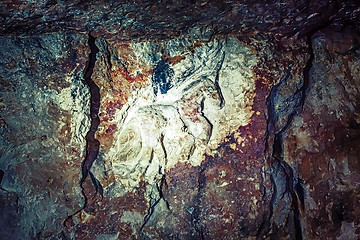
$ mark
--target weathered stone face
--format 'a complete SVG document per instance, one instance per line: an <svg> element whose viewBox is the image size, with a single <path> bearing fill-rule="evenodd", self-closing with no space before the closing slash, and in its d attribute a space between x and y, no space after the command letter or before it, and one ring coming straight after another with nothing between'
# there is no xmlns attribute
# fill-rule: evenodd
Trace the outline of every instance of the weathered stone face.
<svg viewBox="0 0 360 240"><path fill-rule="evenodd" d="M89 91L82 79L82 72L86 64L86 39L83 35L48 34L31 39L1 38L1 90L0 94L1 104L1 133L0 168L4 173L1 184L2 212L2 223L1 234L2 238L15 239L20 239L38 235L42 237L50 236L57 233L62 226L64 219L84 204L84 200L79 183L81 162L84 157L85 137L89 125L88 114Z"/></svg>
<svg viewBox="0 0 360 240"><path fill-rule="evenodd" d="M162 174L179 163L189 163L194 166L200 165L205 158L205 152L212 154L225 137L241 126L248 124L253 113L252 109L253 99L255 95L255 80L251 69L256 63L256 58L250 49L234 38L218 39L208 43L197 43L198 47L190 51L195 44L186 39L176 39L159 44L154 42L145 42L133 43L126 46L126 51L136 53L131 60L122 58L116 54L111 56L110 62L99 63L102 67L97 68L99 72L96 78L98 84L105 82L124 82L123 75L117 75L111 74L122 69L119 65L131 66L130 70L126 70L132 79L127 81L129 92L125 92L126 88L121 89L121 92L102 89L101 122L98 138L102 144L100 153L104 160L105 169L130 190L139 184L141 175L146 182L154 183L157 174ZM144 75L148 66L154 66L153 74ZM135 91L131 91L137 86L139 77L142 85ZM121 101L125 94L127 98L114 107L112 103ZM109 73L104 73L99 69L109 69ZM112 70L104 66L112 65ZM110 142L109 135L113 135Z"/></svg>
<svg viewBox="0 0 360 240"><path fill-rule="evenodd" d="M1 2L0 56L0 239L359 239L359 214L360 150L359 146L360 100L359 4L355 1L272 2L242 1L187 1L173 2L155 1L69 3L65 1Z"/></svg>
<svg viewBox="0 0 360 240"><path fill-rule="evenodd" d="M304 189L304 210L302 216L304 223L304 233L312 238L320 238L331 233L342 239L357 239L359 219L357 206L360 200L358 187L359 177L359 104L359 52L357 48L359 34L352 28L347 28L342 31L336 32L329 28L318 32L313 36L312 41L314 52L314 59L307 97L302 113L294 118L294 122L287 132L284 142L284 159L296 169L300 184Z"/></svg>

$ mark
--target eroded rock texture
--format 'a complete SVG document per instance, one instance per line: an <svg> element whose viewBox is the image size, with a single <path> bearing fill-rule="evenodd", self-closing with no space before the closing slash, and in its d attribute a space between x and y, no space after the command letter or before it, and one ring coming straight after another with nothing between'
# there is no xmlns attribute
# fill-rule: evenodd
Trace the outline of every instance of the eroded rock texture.
<svg viewBox="0 0 360 240"><path fill-rule="evenodd" d="M84 157L85 141L85 136L89 126L88 114L89 92L82 79L82 72L86 64L87 58L86 36L55 33L29 39L21 39L10 37L1 39L1 143L1 159L0 164L1 174L1 220L3 226L1 230L1 239L24 239L37 236L48 237L59 231L63 224L64 219L82 206L84 201L79 184L81 163Z"/></svg>
<svg viewBox="0 0 360 240"><path fill-rule="evenodd" d="M255 1L134 1L130 2L38 1L2 1L1 6L0 48L0 216L0 239L327 239L359 239L360 231L359 205L360 199L360 33L359 24L360 6L357 1L274 1L266 3Z"/></svg>

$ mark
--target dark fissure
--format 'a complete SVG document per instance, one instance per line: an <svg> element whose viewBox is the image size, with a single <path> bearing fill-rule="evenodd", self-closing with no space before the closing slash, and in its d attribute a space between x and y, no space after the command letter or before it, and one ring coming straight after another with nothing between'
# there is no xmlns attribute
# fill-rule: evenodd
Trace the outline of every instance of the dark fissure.
<svg viewBox="0 0 360 240"><path fill-rule="evenodd" d="M271 199L270 218L272 217L275 202L277 194L281 194L282 199L286 193L290 195L293 215L295 239L299 240L303 239L298 201L299 200L301 204L301 208L304 209L304 194L299 181L299 178L295 179L293 169L283 158L283 135L290 126L295 116L301 112L305 102L307 90L309 86L310 72L314 57L311 40L312 35L309 35L307 42L310 56L303 70L303 84L293 95L297 101L293 109L288 116L286 124L279 130L277 132L275 126L277 119L275 111L275 99L277 92L282 86L291 76L289 71L280 81L278 85L274 85L267 99L268 117L267 139L265 150L266 152L268 149L269 134L274 133L272 152L271 156L274 160L272 174L277 174L280 170L285 176L285 192L281 193L278 193L276 183L273 176L271 176L271 182L273 185L273 195Z"/></svg>
<svg viewBox="0 0 360 240"><path fill-rule="evenodd" d="M98 193L103 194L103 190L101 184L96 178L91 171L91 168L98 155L100 143L95 137L96 132L100 123L99 115L100 101L100 89L92 79L92 76L96 61L96 55L99 51L99 50L95 43L95 39L89 32L89 37L88 42L90 49L88 64L84 74L84 79L89 88L90 92L90 115L91 123L90 128L86 136L86 155L84 160L82 164L82 177L80 182L81 186L89 175ZM86 199L85 193L84 195ZM86 207L86 200L85 204Z"/></svg>
<svg viewBox="0 0 360 240"><path fill-rule="evenodd" d="M162 200L165 202L167 210L171 211L169 203L166 199L164 195L164 189L168 188L167 187L166 176L167 175L163 174L159 184L158 182L156 185L156 192L158 193L154 193L155 195L157 195L154 199L153 194L153 193L152 191L149 196L150 200L149 207L147 211L147 213L144 217L143 223L139 229L140 234L141 234L144 228L152 216L154 212L156 207L160 202ZM159 174L161 171L160 170L159 168Z"/></svg>
<svg viewBox="0 0 360 240"><path fill-rule="evenodd" d="M283 159L283 136L293 121L295 116L302 112L305 103L307 92L308 91L312 65L314 60L314 55L312 43L312 38L315 33L328 26L332 23L332 19L319 25L311 31L309 33L306 41L308 49L309 57L303 69L303 81L302 86L295 91L292 98L295 99L295 104L292 110L287 117L286 123L280 130L276 130L275 126L278 119L275 108L275 99L278 91L291 76L290 71L282 78L278 84L273 86L269 95L266 101L268 112L267 133L267 140L265 144L265 153L270 150L268 145L270 134L274 134L272 150L271 156L274 160L271 176L271 182L273 185L273 195L271 199L270 218L272 217L277 194L279 194L277 191L276 181L272 175L277 174L280 170L285 176L285 192L281 193L281 199L286 194L290 194L293 215L295 239L299 240L303 239L300 215L300 211L298 202L300 202L303 212L305 208L304 191L302 187L302 180L298 177L294 176L294 171L290 165Z"/></svg>

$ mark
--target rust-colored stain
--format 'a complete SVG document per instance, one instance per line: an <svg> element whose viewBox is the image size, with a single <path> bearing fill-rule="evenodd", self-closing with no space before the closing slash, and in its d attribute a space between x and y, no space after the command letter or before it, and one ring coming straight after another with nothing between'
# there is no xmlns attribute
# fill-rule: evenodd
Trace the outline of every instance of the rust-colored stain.
<svg viewBox="0 0 360 240"><path fill-rule="evenodd" d="M133 49L131 48L130 43L121 43L119 44L115 43L114 46L117 50L119 54L118 58L121 58L121 64L116 66L114 66L114 70L110 69L110 74L112 81L117 82L118 80L122 81L125 80L130 83L139 82L143 82L141 83L147 82L148 78L152 73L152 67L145 65L138 61L137 57Z"/></svg>
<svg viewBox="0 0 360 240"><path fill-rule="evenodd" d="M268 84L264 84L264 78L257 78L254 102L252 108L254 113L249 124L241 127L223 141L213 156L205 155L205 161L199 166L195 167L188 164L179 163L165 173L167 185L163 190L163 194L172 208L177 209L176 219L168 223L171 229L185 229L190 232L194 227L202 229L204 236L210 239L222 239L225 235L230 239L236 239L240 236L248 234L256 235L258 229L256 227L264 216L269 216L269 209L270 197L265 194L265 188L271 189L271 184L269 178L263 179L262 174L262 169L264 165L267 122L266 116L264 112L266 100L271 88ZM191 102L197 99L195 95L184 99L184 112L187 117L197 115L199 110L191 107ZM243 140L244 145L239 144L237 140L240 136ZM157 226L151 226L160 232L165 230ZM241 226L251 226L245 229Z"/></svg>
<svg viewBox="0 0 360 240"><path fill-rule="evenodd" d="M120 110L125 103L125 99L121 98L125 95L118 95L120 96L116 99L110 99L112 100L107 99L103 101L102 108L99 115L100 121L100 127L98 131L97 132L97 139L100 141L101 145L105 150L110 148L112 144L113 140L113 135L116 131L117 130L117 126L115 122L114 123L115 117L115 115L116 111Z"/></svg>
<svg viewBox="0 0 360 240"><path fill-rule="evenodd" d="M200 123L201 121L199 117L201 116L200 109L200 103L199 105L201 94L199 93L197 93L189 97L185 98L181 100L181 110L186 118L195 123Z"/></svg>
<svg viewBox="0 0 360 240"><path fill-rule="evenodd" d="M113 135L116 131L116 129L114 121L116 112L121 109L131 96L134 90L135 89L139 89L148 85L152 76L153 66L146 65L140 62L131 46L131 41L127 42L112 42L108 43L117 51L117 58L122 60L115 62L111 62L112 68L107 70L108 81L104 81L102 76L99 75L94 81L103 86L104 86L101 91L102 101L99 116L101 122L97 134L97 138L105 151L111 147L113 139ZM194 122L201 122L200 118L199 107L194 105L195 104L187 103L192 99L187 99L184 103L183 110L186 117L187 117ZM185 55L174 56L176 57L163 56L169 63L174 65L185 59ZM189 47L189 50L194 51L195 48L203 45L198 42ZM105 62L102 64L111 64Z"/></svg>
<svg viewBox="0 0 360 240"><path fill-rule="evenodd" d="M97 135L97 139L101 139L101 144L104 149L109 149L112 145L114 137L113 135L116 131L117 129L117 125L114 123L108 122L101 124L107 129L98 132Z"/></svg>
<svg viewBox="0 0 360 240"><path fill-rule="evenodd" d="M200 47L204 44L200 42L198 42L194 43L191 47L190 45L189 50L191 53L195 53L195 48Z"/></svg>
<svg viewBox="0 0 360 240"><path fill-rule="evenodd" d="M86 223L90 223L91 220L95 218L95 216L87 213L83 210L81 211L77 214L77 218L80 223L82 224Z"/></svg>
<svg viewBox="0 0 360 240"><path fill-rule="evenodd" d="M139 82L146 82L148 79L148 75L150 74L139 74L136 76L132 76L136 73L134 73L125 68L120 68L110 72L111 78L114 79L119 78L123 80L123 79L130 83Z"/></svg>
<svg viewBox="0 0 360 240"><path fill-rule="evenodd" d="M99 114L101 122L102 121L113 121L114 119L115 114L117 110L122 109L120 108L124 105L124 101L117 99L115 100L105 100L102 106L104 109L104 111L103 111Z"/></svg>
<svg viewBox="0 0 360 240"><path fill-rule="evenodd" d="M172 65L174 65L180 62L185 59L186 59L185 52L184 50L181 54L182 55L179 55L171 57L166 54L163 54L162 58L167 60L168 63ZM188 51L190 51L193 55L195 52L195 48L200 47L204 44L200 42L197 42L188 47Z"/></svg>
<svg viewBox="0 0 360 240"><path fill-rule="evenodd" d="M113 135L117 129L115 119L115 114L125 105L135 89L140 89L150 84L150 81L152 73L152 67L144 64L139 61L134 51L131 47L131 42L125 42L119 43L111 41L110 46L117 50L117 57L121 61L116 61L106 62L104 58L103 64L113 67L107 69L107 80L104 79L103 75L96 76L95 81L100 83L104 86L101 91L102 98L99 115L100 121L100 125L97 134L97 139L100 141L102 149L105 151L111 147L113 140Z"/></svg>
<svg viewBox="0 0 360 240"><path fill-rule="evenodd" d="M193 122L196 123L200 123L201 121L199 117L200 116L199 109L200 107L194 104L187 104L186 106L182 106L181 109L183 111L185 116Z"/></svg>
<svg viewBox="0 0 360 240"><path fill-rule="evenodd" d="M109 134L113 133L115 130L116 132L117 126L116 124L112 124L106 129L106 133Z"/></svg>
<svg viewBox="0 0 360 240"><path fill-rule="evenodd" d="M75 232L78 239L95 239L98 233L113 235L119 233L119 239L137 239L139 235L138 229L140 229L142 222L142 217L138 223L135 222L131 224L121 220L124 212L127 211L138 213L141 217L146 215L148 208L148 202L145 198L146 184L142 181L139 187L135 189L131 192L121 197L114 197L110 199L106 197L102 198L95 195L91 198L92 195L89 195L87 207L83 211L78 213L76 217L70 218L65 222L66 230L68 233ZM84 185L84 190L92 192L94 190L90 183ZM93 216L96 216L94 220L93 222Z"/></svg>
<svg viewBox="0 0 360 240"><path fill-rule="evenodd" d="M185 59L187 58L183 55L177 55L179 56L169 57L167 58L168 62L173 65L174 65L180 62Z"/></svg>
<svg viewBox="0 0 360 240"><path fill-rule="evenodd" d="M313 211L305 202L305 209L307 209L307 220L306 224L314 236L319 237L325 234L325 230L337 234L341 231L342 219L352 219L356 224L360 223L360 218L353 206L360 203L358 190L351 187L353 183L359 181L360 177L358 171L360 164L358 160L358 140L360 134L358 124L352 125L351 123L352 115L348 113L344 114L341 119L338 119L335 114L329 114L330 110L325 108L315 115L311 105L305 105L303 112L299 115L306 125L299 128L298 131L304 134L314 142L307 146L298 146L299 142L298 135L290 129L286 141L286 146L285 148L289 155L288 157L294 161L298 167L299 176L310 191L308 192L309 196L317 205ZM338 188L333 188L329 189L329 184L343 186L345 190ZM312 226L319 225L327 227L325 228L313 228ZM327 174L323 174L325 170Z"/></svg>
<svg viewBox="0 0 360 240"><path fill-rule="evenodd" d="M227 147L228 151L239 151L245 158L250 159L259 159L264 157L265 145L266 140L267 120L265 110L266 103L266 99L270 91L271 87L268 83L267 79L264 84L264 77L258 77L255 83L256 89L255 91L256 95L255 95L252 107L253 113L250 119L250 123L244 126L242 126L234 133L230 137L228 142L224 143ZM259 167L264 163L255 161L254 163L256 167ZM235 148L233 144L237 144Z"/></svg>

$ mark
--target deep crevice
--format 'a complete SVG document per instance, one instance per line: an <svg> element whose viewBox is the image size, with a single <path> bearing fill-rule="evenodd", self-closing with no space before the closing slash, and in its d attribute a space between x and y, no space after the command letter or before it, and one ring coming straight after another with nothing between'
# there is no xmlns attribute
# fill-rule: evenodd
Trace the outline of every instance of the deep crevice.
<svg viewBox="0 0 360 240"><path fill-rule="evenodd" d="M270 134L271 134L276 131L275 130L275 120L276 122L275 115L275 106L274 99L277 92L279 88L283 83L287 81L290 76L291 72L290 69L283 78L281 78L278 84L273 86L271 90L269 95L266 100L267 112L267 125L266 134L265 138L266 138L265 144L265 148L264 150L265 156L268 155L269 147L269 142Z"/></svg>
<svg viewBox="0 0 360 240"><path fill-rule="evenodd" d="M64 221L64 226L67 221L87 207L88 201L88 197L85 192L83 185L87 177L90 176L92 182L96 190L96 192L103 196L103 189L100 183L91 171L91 168L98 155L100 143L95 137L96 132L100 123L100 120L98 115L100 106L100 90L91 77L93 73L94 68L96 61L96 54L99 50L95 43L95 38L89 33L88 43L90 50L87 67L84 72L84 81L89 88L90 92L90 120L91 118L90 128L85 137L86 141L86 151L85 158L82 163L82 176L80 180L80 186L82 190L82 194L84 198L84 204L82 208L70 216Z"/></svg>
<svg viewBox="0 0 360 240"><path fill-rule="evenodd" d="M276 120L275 105L274 99L279 88L290 78L292 70L288 70L286 75L280 79L279 84L273 85L271 91L266 99L267 115L267 126L265 136L266 141L265 142L264 155L267 156L269 155L270 147L269 145L270 137L275 131L275 124ZM274 212L274 207L276 203L276 197L278 193L277 187L274 176L272 172L270 172L270 181L272 188L272 193L270 201L270 206L267 226L270 231L272 226L271 222ZM261 233L265 228L266 220L264 220L264 226L263 224L256 234L259 239ZM276 136L275 135L273 144L272 155L274 155L274 146L279 144L279 142L275 140ZM272 163L271 167L275 166ZM281 144L280 147L281 150ZM290 68L291 69L291 65Z"/></svg>
<svg viewBox="0 0 360 240"><path fill-rule="evenodd" d="M4 172L1 168L0 170L0 186L1 184L4 176Z"/></svg>
<svg viewBox="0 0 360 240"><path fill-rule="evenodd" d="M303 181L301 180L303 179L298 178L297 182L295 186L295 189L298 197L301 204L302 209L304 212L305 208L305 203L304 190L302 186Z"/></svg>
<svg viewBox="0 0 360 240"><path fill-rule="evenodd" d="M279 130L277 132L275 124L277 120L275 114L275 104L274 99L277 92L285 80L286 82L289 77L290 70L287 74L277 85L274 85L266 101L268 112L268 116L266 138L265 153L268 153L269 149L268 145L270 134L274 134L274 137L271 156L275 161L277 165L285 175L286 177L286 189L284 193L282 193L282 198L287 193L289 193L291 197L295 234L295 238L299 240L303 238L300 217L300 213L298 201L300 202L302 210L305 210L304 201L304 191L301 185L302 183L300 178L295 179L293 170L290 165L285 162L283 158L283 135L290 126L295 116L302 112L304 105L308 88L309 88L309 83L314 56L312 44L312 38L315 33L328 26L334 21L330 17L329 20L322 23L314 28L308 33L306 41L310 55L303 69L303 83L301 87L297 89L293 95L296 103L291 113L288 115L286 124ZM273 210L277 194L276 183L271 173L271 180L274 190L270 204L270 220L273 215ZM272 167L274 167L273 163Z"/></svg>
<svg viewBox="0 0 360 240"><path fill-rule="evenodd" d="M98 115L100 106L100 90L91 77L93 73L94 68L96 61L96 55L99 51L99 50L95 43L95 38L89 33L88 43L90 50L88 64L85 70L84 77L84 82L88 85L90 92L90 120L91 118L90 128L86 136L86 153L84 161L82 163L82 177L80 183L85 200L84 209L87 204L87 197L85 193L83 187L83 183L89 175L95 187L97 193L103 194L103 190L101 184L96 178L91 171L91 168L98 155L100 143L95 137L96 132L100 123L100 120Z"/></svg>
<svg viewBox="0 0 360 240"><path fill-rule="evenodd" d="M268 143L270 134L274 134L271 157L275 160L277 167L277 171L281 170L285 174L286 190L282 194L282 199L287 192L290 195L293 214L294 227L295 235L295 239L299 240L303 239L298 202L298 198L294 188L294 175L293 170L290 165L283 160L283 135L291 124L295 116L302 111L306 96L306 92L309 85L309 74L313 59L314 58L311 45L311 35L309 48L310 56L304 68L303 84L293 95L296 100L298 100L295 105L292 112L288 115L286 124L277 132L275 124L277 120L275 114L275 104L274 99L278 90L282 85L285 82L289 79L291 73L290 69L284 78L282 78L279 83L273 87L267 99L268 116L267 139L265 149L266 153L269 149ZM276 201L277 191L276 181L274 179L273 173L271 173L271 182L273 186L273 194L270 203L270 219L272 218L275 201ZM271 167L275 167L274 163Z"/></svg>

